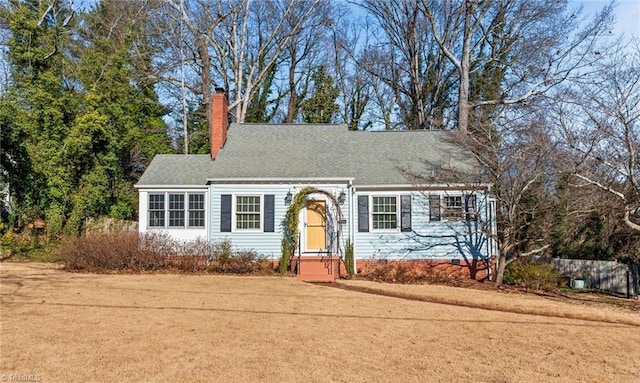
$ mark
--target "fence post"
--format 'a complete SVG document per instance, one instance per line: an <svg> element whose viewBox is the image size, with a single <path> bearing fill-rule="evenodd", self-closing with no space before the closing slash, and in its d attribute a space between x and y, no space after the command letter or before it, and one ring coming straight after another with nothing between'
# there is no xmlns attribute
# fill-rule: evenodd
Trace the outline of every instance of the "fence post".
<svg viewBox="0 0 640 383"><path fill-rule="evenodd" d="M639 294L640 296L639 275L639 264L640 263L636 262L634 263L630 263L629 266L630 275L631 279L631 283L634 297L638 297Z"/></svg>
<svg viewBox="0 0 640 383"><path fill-rule="evenodd" d="M627 295L627 299L631 298L631 285L630 287L631 279L631 264L630 264L627 270L626 277Z"/></svg>

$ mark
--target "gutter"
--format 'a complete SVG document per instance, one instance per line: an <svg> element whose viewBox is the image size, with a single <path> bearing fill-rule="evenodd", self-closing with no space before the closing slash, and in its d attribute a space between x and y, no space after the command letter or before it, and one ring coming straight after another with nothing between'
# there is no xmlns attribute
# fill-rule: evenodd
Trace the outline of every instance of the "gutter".
<svg viewBox="0 0 640 383"><path fill-rule="evenodd" d="M177 185L173 184L155 185L144 185L136 184L135 183L134 188L139 189L206 189L209 187L206 185L201 184L195 185Z"/></svg>
<svg viewBox="0 0 640 383"><path fill-rule="evenodd" d="M213 183L277 183L275 182L284 183L346 183L351 184L355 178L349 177L273 177L259 178L209 178L205 181Z"/></svg>
<svg viewBox="0 0 640 383"><path fill-rule="evenodd" d="M416 190L424 190L428 189L439 190L447 189L456 190L491 190L492 184L487 183L473 184L467 184L461 183L459 184L391 184L357 185L353 186L357 188L363 190L409 190L407 189Z"/></svg>

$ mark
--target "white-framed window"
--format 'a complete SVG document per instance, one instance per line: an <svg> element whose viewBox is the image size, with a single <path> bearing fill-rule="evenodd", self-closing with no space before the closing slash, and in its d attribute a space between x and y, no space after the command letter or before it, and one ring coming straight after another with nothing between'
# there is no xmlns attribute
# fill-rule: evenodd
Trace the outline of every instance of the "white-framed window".
<svg viewBox="0 0 640 383"><path fill-rule="evenodd" d="M398 205L398 197L394 195L373 195L371 198L371 226L372 230L398 230L398 214L399 210Z"/></svg>
<svg viewBox="0 0 640 383"><path fill-rule="evenodd" d="M188 228L203 228L205 225L205 197L204 193L188 193Z"/></svg>
<svg viewBox="0 0 640 383"><path fill-rule="evenodd" d="M235 229L241 231L245 230L250 231L257 231L261 230L262 204L260 195L235 195Z"/></svg>
<svg viewBox="0 0 640 383"><path fill-rule="evenodd" d="M148 196L148 226L151 228L165 228L165 193L150 193Z"/></svg>
<svg viewBox="0 0 640 383"><path fill-rule="evenodd" d="M152 228L205 228L205 193L199 192L164 192L160 193L148 193L148 227Z"/></svg>
<svg viewBox="0 0 640 383"><path fill-rule="evenodd" d="M169 228L183 228L185 224L185 197L184 193L168 193Z"/></svg>

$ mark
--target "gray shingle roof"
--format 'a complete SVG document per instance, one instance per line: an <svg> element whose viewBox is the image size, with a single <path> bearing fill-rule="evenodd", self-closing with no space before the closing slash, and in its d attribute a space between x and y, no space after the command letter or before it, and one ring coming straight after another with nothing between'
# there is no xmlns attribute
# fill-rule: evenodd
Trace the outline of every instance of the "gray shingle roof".
<svg viewBox="0 0 640 383"><path fill-rule="evenodd" d="M371 132L349 131L345 125L309 124L231 124L226 143L213 162L208 155L157 155L138 182L137 186L166 185L204 185L208 179L318 178L354 178L354 185L405 185L414 183L406 175L415 173L434 177L431 182L445 183L459 180L460 174L476 174L478 166L471 154L452 142L452 133L444 131L387 131Z"/></svg>
<svg viewBox="0 0 640 383"><path fill-rule="evenodd" d="M160 154L155 156L139 180L136 186L165 186L169 185L186 186L203 186L207 184L207 179L213 170L213 162L208 154L199 155Z"/></svg>

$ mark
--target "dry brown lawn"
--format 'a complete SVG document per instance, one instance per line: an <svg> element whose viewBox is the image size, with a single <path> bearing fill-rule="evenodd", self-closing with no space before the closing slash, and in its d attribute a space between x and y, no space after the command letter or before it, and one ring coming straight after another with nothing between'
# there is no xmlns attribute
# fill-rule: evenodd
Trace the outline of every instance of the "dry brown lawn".
<svg viewBox="0 0 640 383"><path fill-rule="evenodd" d="M580 304L527 295L439 286L396 286L357 281L340 282L349 288L369 291L378 290L421 299L413 300L303 283L292 278L154 274L144 275L102 275L66 273L50 265L33 263L1 263L0 268L0 381L22 378L52 382L365 382L640 382L640 312L600 305Z"/></svg>

